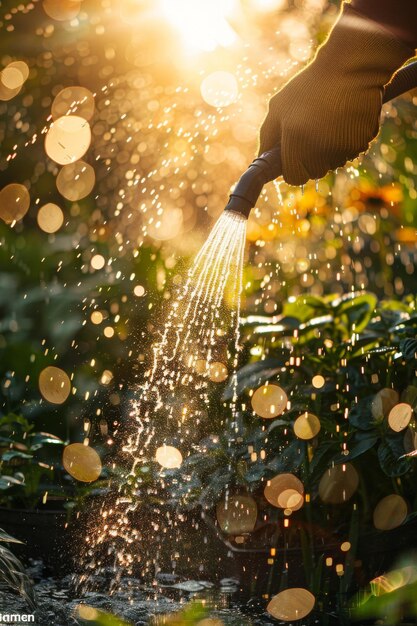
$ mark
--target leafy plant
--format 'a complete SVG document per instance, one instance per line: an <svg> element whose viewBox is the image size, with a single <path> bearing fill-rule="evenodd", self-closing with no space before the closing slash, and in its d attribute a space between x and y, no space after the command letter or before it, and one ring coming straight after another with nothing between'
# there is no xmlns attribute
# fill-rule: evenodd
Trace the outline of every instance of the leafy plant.
<svg viewBox="0 0 417 626"><path fill-rule="evenodd" d="M246 350L261 357L249 359L237 373L237 393L242 404L235 420L221 423L214 410L211 433L194 445L192 453L185 458L180 469L166 472L166 482L171 495L171 504L183 508L201 507L205 512L205 519L215 527L215 506L226 494L252 494L258 505L258 521L253 532L234 546L234 537L223 535L227 545L235 550L277 548L282 540L283 511L266 502L263 493L267 481L281 473L294 473L301 479L309 499L302 508L291 515L291 530L286 531L286 543L301 548L310 587L322 592L323 564L318 557L316 546L334 542L336 537L349 537L351 548L344 565L344 574L340 581L339 601L340 615L345 611L347 595L354 581L354 560L360 536L373 528L373 509L384 496L395 493L403 496L410 506L409 520L417 507L415 496L416 467L413 458L407 458L416 431L417 385L415 370L417 343L416 298L408 297L401 301L380 301L372 294L362 292L344 297L301 296L283 304L281 316L246 319L243 329L247 336ZM319 495L319 483L327 469L347 462L352 463L359 477L359 488L350 501L337 507L322 501ZM286 393L289 401L286 410L273 420L265 420L252 413L251 392L267 381L279 385ZM402 432L394 431L387 419L391 405L384 398L387 393L393 396L393 404L401 402L411 405L412 415L409 426ZM306 412L318 415L321 429L315 437L306 441L299 439L294 432L295 419ZM230 380L223 393L223 401L232 398L235 382Z"/></svg>
<svg viewBox="0 0 417 626"><path fill-rule="evenodd" d="M18 544L22 544L19 540L15 539L8 534L4 530L0 529L0 580L17 592L24 598L30 610L36 610L36 602L33 587L31 582L25 571L24 567L20 561L5 544L13 543Z"/></svg>
<svg viewBox="0 0 417 626"><path fill-rule="evenodd" d="M63 496L64 492L57 478L54 461L58 464L55 448L61 453L64 442L58 437L49 433L35 431L33 423L21 416L13 414L7 414L0 419L0 503L18 505L33 509L47 490L50 496Z"/></svg>

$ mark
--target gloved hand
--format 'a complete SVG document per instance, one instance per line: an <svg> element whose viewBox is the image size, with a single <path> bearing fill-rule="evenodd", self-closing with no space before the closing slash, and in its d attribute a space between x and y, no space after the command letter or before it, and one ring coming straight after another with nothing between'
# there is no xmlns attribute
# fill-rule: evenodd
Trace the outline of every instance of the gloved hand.
<svg viewBox="0 0 417 626"><path fill-rule="evenodd" d="M393 74L408 59L414 55L414 50L383 27L353 9L349 4L345 4L340 15L327 40L318 50L313 61L293 78L270 100L268 113L261 127L259 154L281 145L282 173L286 182L293 185L300 185L311 179L321 178L329 171L341 166L368 149L369 143L378 133L384 85L389 82Z"/></svg>

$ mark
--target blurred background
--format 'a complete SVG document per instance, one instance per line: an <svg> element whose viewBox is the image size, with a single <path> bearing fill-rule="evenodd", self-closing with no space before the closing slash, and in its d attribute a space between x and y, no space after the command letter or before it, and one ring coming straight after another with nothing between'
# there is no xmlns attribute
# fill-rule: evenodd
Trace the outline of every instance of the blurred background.
<svg viewBox="0 0 417 626"><path fill-rule="evenodd" d="M336 18L340 3L323 0L101 0L47 0L29 3L5 0L0 7L0 350L2 473L0 503L7 508L55 507L63 501L73 506L83 491L61 467L62 445L87 438L104 459L112 457L113 440L146 369L150 346L162 328L165 307L184 278L182 270L204 241L227 201L229 191L256 154L258 128L266 112L269 97L309 60ZM417 126L415 112L417 96L412 93L384 106L382 131L367 156L301 189L270 182L249 219L244 274L243 312L246 336L253 339L242 356L242 366L284 346L270 327L267 340L253 335L253 321L269 323L283 313L304 323L325 309L324 299L367 290L402 314L413 317L417 234L416 189ZM392 362L379 362L368 374L372 392L389 385ZM339 325L327 342L346 341L356 329ZM325 364L324 377L340 374L338 355ZM222 404L219 398L213 438L223 432ZM377 300L366 300L366 327ZM311 295L310 310L297 308L305 294ZM401 388L402 369L392 376ZM221 497L222 485L208 505ZM398 346L395 332L386 339ZM262 381L250 378L248 388ZM249 440L241 437L247 454ZM406 369L412 379L412 363ZM405 298L406 304L391 304Z"/></svg>

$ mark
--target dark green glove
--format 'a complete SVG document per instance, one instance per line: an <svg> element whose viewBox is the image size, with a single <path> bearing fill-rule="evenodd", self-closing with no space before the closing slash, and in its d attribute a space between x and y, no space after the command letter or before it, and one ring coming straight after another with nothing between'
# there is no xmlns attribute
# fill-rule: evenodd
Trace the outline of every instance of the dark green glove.
<svg viewBox="0 0 417 626"><path fill-rule="evenodd" d="M300 185L311 179L317 179L367 150L371 141L378 133L383 90L395 71L408 59L414 55L414 50L377 23L354 10L349 4L344 4L342 11L326 42L319 48L312 62L287 83L270 101L269 110L260 130L260 154L278 145L281 146L282 171L285 182L294 185Z"/></svg>

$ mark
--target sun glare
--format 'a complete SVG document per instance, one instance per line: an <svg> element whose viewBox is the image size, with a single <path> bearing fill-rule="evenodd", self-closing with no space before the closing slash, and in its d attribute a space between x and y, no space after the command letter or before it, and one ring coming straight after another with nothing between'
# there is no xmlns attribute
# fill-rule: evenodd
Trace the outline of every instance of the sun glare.
<svg viewBox="0 0 417 626"><path fill-rule="evenodd" d="M164 0L160 0L162 10L164 14L174 27L180 32L184 46L191 52L202 51L211 51L220 46L231 46L237 39L237 35L228 20L236 4L235 0L199 0Z"/></svg>

